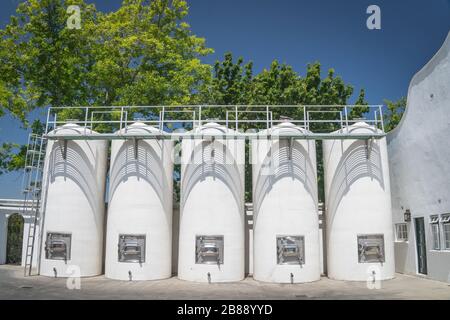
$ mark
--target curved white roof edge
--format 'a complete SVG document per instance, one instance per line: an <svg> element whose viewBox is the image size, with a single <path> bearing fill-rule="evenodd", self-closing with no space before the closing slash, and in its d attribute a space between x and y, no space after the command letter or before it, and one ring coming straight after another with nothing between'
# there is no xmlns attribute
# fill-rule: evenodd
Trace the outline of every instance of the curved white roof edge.
<svg viewBox="0 0 450 320"><path fill-rule="evenodd" d="M391 137L395 136L399 131L408 114L410 102L410 95L413 87L425 79L429 75L430 75L437 66L450 52L450 30L445 40L440 48L430 60L413 76L411 80L408 88L407 99L406 107L403 115L398 125L392 130L387 134L387 140L389 141Z"/></svg>

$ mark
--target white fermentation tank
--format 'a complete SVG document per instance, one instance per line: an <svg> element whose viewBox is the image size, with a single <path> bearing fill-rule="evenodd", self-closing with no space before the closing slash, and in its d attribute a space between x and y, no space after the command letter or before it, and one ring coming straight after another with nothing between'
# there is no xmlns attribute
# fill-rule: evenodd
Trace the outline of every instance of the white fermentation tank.
<svg viewBox="0 0 450 320"><path fill-rule="evenodd" d="M153 280L171 277L172 241L172 229L173 163L172 159L173 143L170 139L130 139L113 140L111 148L111 157L109 187L109 201L107 227L105 269L105 277L122 280ZM141 122L137 122L115 133L120 135L154 136L161 133L158 129Z"/></svg>
<svg viewBox="0 0 450 320"><path fill-rule="evenodd" d="M211 137L203 139L182 139L180 224L178 274L179 279L202 282L222 282L243 280L244 276L244 220L244 197L245 141L238 138ZM239 134L216 123L208 123L192 131L194 134L213 135Z"/></svg>
<svg viewBox="0 0 450 320"><path fill-rule="evenodd" d="M48 143L44 165L43 184L43 199L41 212L44 212L40 266L40 274L47 276L65 277L72 276L94 276L102 274L103 258L103 239L105 204L104 197L107 162L107 141L99 140L64 140L64 136L80 135L84 133L95 134L95 132L83 127L69 123L57 128L48 135L62 138L57 140L50 139Z"/></svg>
<svg viewBox="0 0 450 320"><path fill-rule="evenodd" d="M277 137L281 134L285 135L306 134L307 131L289 122L285 122L261 133L259 139L253 139L251 148L253 176L254 240L253 275L254 279L267 282L286 283L294 283L309 282L319 280L321 271L320 264L319 231L315 141L298 139L286 137ZM272 137L267 139L268 134Z"/></svg>
<svg viewBox="0 0 450 320"><path fill-rule="evenodd" d="M325 179L326 218L326 238L328 257L328 277L338 280L371 281L390 279L394 277L394 261L392 219L386 138L364 140L324 140L323 145L323 152ZM363 121L342 129L353 134L369 134L381 131Z"/></svg>

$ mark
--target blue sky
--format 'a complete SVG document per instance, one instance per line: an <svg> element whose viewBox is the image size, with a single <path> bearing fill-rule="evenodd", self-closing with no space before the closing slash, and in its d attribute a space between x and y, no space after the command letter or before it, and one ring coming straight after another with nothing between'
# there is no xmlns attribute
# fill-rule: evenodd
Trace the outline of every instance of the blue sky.
<svg viewBox="0 0 450 320"><path fill-rule="evenodd" d="M230 51L236 56L242 56L246 61L253 60L255 73L270 66L273 59L290 64L298 72L304 76L307 63L320 61L324 69L333 68L347 83L351 83L357 91L361 88L366 88L366 99L372 104L381 104L385 98L393 100L406 95L410 79L434 54L441 46L450 29L450 0L344 0L340 1L332 0L189 0L190 12L187 20L191 25L193 32L199 36L206 38L208 46L214 49L215 53L203 60L209 63L222 58L225 52ZM8 116L0 118L0 142L11 141L22 143L26 142L27 132L21 129L21 124ZM20 197L21 173L0 176L0 198L9 198ZM366 25L366 8L373 3L381 7L381 30L367 30ZM20 0L5 0L0 2L0 26L5 26ZM108 11L117 9L121 5L121 0L86 1L95 4L99 10Z"/></svg>

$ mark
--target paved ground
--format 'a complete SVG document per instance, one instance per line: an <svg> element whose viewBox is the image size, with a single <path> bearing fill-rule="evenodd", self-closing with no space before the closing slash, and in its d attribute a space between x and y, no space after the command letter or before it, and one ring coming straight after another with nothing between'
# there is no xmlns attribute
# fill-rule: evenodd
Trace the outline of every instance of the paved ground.
<svg viewBox="0 0 450 320"><path fill-rule="evenodd" d="M0 268L0 299L234 299L393 299L445 299L450 300L450 284L397 274L395 279L382 282L381 289L368 289L365 283L354 282L334 281L324 277L320 281L306 284L268 284L255 281L250 277L241 282L222 284L211 284L193 283L179 280L174 277L168 280L135 282L109 280L102 276L81 279L81 290L69 290L66 286L66 279L57 279L39 276L23 277L23 267L3 265Z"/></svg>

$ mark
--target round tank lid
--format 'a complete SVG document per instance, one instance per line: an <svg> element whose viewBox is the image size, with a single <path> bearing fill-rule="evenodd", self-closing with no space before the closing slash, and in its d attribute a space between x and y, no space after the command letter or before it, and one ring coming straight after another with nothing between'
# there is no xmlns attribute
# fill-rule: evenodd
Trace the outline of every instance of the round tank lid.
<svg viewBox="0 0 450 320"><path fill-rule="evenodd" d="M137 121L120 130L116 131L116 134L125 134L125 135L129 133L162 133L159 129L155 127L140 121Z"/></svg>
<svg viewBox="0 0 450 320"><path fill-rule="evenodd" d="M358 133L374 133L381 132L381 130L380 130L373 125L363 121L359 121L349 126L348 127L349 132ZM338 133L342 132L342 129L340 129L336 131L333 133ZM345 133L346 129L344 126L344 131Z"/></svg>
<svg viewBox="0 0 450 320"><path fill-rule="evenodd" d="M299 133L309 133L308 131L295 124L291 122L285 121L287 122L283 122L271 128L271 133L272 133L276 131L288 132Z"/></svg>
<svg viewBox="0 0 450 320"><path fill-rule="evenodd" d="M130 128L144 128L148 130L153 130L158 131L160 130L153 126L140 121L137 121L127 126Z"/></svg>
<svg viewBox="0 0 450 320"><path fill-rule="evenodd" d="M88 128L84 127L72 122L68 122L70 123L67 123L57 127L53 130L48 133L48 135L71 135L75 133L78 134L96 134L98 133Z"/></svg>
<svg viewBox="0 0 450 320"><path fill-rule="evenodd" d="M224 134L228 133L229 132L235 132L234 130L230 129L229 129L225 126L217 123L215 122L207 122L209 123L202 124L202 126L195 129L194 132L202 132L211 133L219 131Z"/></svg>
<svg viewBox="0 0 450 320"><path fill-rule="evenodd" d="M202 127L225 127L213 121L210 122L208 122L202 125Z"/></svg>
<svg viewBox="0 0 450 320"><path fill-rule="evenodd" d="M64 124L60 127L63 128L70 128L81 127L78 124L71 122Z"/></svg>

